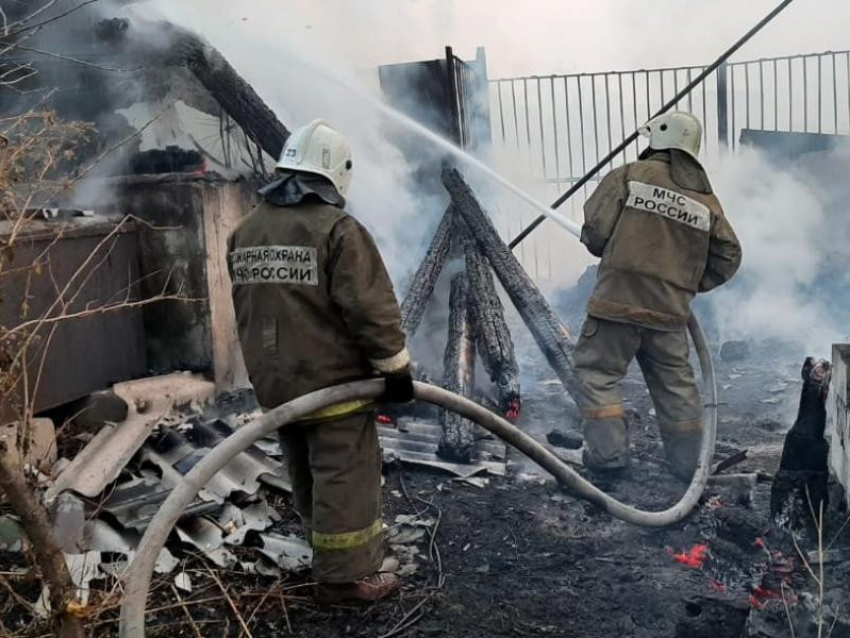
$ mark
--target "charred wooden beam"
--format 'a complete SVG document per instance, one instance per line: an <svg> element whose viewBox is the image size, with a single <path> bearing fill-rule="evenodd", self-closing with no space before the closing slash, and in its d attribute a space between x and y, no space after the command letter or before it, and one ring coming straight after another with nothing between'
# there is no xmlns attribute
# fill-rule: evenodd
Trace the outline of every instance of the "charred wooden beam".
<svg viewBox="0 0 850 638"><path fill-rule="evenodd" d="M407 292L401 305L402 327L409 338L413 336L418 328L450 250L454 215L450 206L439 225L423 260L413 277Z"/></svg>
<svg viewBox="0 0 850 638"><path fill-rule="evenodd" d="M474 386L475 357L476 351L474 328L470 312L469 291L466 273L461 272L452 279L451 285L448 339L444 359L443 388L466 397L471 397ZM469 462L474 448L474 424L453 412L443 411L440 416L443 427L443 436L436 451L439 457L456 462Z"/></svg>
<svg viewBox="0 0 850 638"><path fill-rule="evenodd" d="M194 106L213 115L219 115L209 103L186 86L188 78L180 78L174 67L186 67L212 97L217 105L240 126L249 138L275 160L279 157L290 132L248 82L238 73L221 52L196 33L169 22L165 21L128 31L120 41L111 43L116 49L116 56L127 64L143 62L148 83L158 80L163 85L157 90L165 95L173 95L172 86L180 90L180 95ZM153 39L148 36L152 28L162 37Z"/></svg>
<svg viewBox="0 0 850 638"><path fill-rule="evenodd" d="M503 287L511 299L547 360L570 394L578 401L579 394L574 369L573 351L574 343L568 332L549 305L540 291L524 270L512 252L503 241L466 182L457 169L445 166L442 175L443 183L451 196L454 211L465 221L484 256L488 259Z"/></svg>
<svg viewBox="0 0 850 638"><path fill-rule="evenodd" d="M188 67L201 83L212 95L228 115L243 129L245 133L269 155L276 159L280 157L284 145L290 134L288 130L251 86L241 76L217 49L194 33L182 30L177 45L183 53Z"/></svg>
<svg viewBox="0 0 850 638"><path fill-rule="evenodd" d="M499 407L502 414L512 419L518 418L520 409L520 394L519 371L513 341L505 317L504 309L496 289L489 263L481 253L476 242L465 228L461 226L470 299L470 308L476 330L478 350L486 370L499 392Z"/></svg>
<svg viewBox="0 0 850 638"><path fill-rule="evenodd" d="M771 514L782 522L794 527L807 525L812 527L820 523L811 514L818 513L820 506L828 504L829 458L829 444L824 436L826 425L826 409L825 402L829 391L831 376L831 363L810 357L805 360L801 372L803 381L797 418L786 436L779 469L771 489Z"/></svg>

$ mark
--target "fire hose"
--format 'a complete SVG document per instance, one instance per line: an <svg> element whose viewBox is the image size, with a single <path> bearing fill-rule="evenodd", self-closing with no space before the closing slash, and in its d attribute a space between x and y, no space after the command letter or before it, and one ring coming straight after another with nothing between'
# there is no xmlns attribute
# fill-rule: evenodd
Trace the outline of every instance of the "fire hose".
<svg viewBox="0 0 850 638"><path fill-rule="evenodd" d="M383 379L372 379L345 384L316 391L282 405L236 431L212 449L177 485L159 509L145 532L136 554L126 573L126 586L121 607L120 638L143 638L145 634L144 621L149 586L156 561L169 535L187 507L215 474L258 440L318 410L348 401L380 399L384 390ZM704 335L696 318L691 318L689 328L702 370L704 407L704 423L698 467L685 493L675 505L663 511L649 512L621 503L586 480L544 446L501 417L465 398L440 388L420 382L415 383L415 399L453 411L476 423L521 452L555 477L561 485L578 497L593 503L616 518L641 526L662 527L679 522L689 514L700 498L707 482L715 446L717 418L716 387L712 361Z"/></svg>

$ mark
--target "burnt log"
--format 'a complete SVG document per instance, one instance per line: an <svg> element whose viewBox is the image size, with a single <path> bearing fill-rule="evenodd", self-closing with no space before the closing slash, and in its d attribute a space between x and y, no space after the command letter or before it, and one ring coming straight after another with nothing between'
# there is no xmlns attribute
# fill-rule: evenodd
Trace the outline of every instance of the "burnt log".
<svg viewBox="0 0 850 638"><path fill-rule="evenodd" d="M196 108L215 116L220 115L216 110L216 105L242 128L246 135L266 153L275 159L279 158L290 132L248 82L238 73L221 52L196 33L165 21L139 28L125 29L119 41L112 43L117 57L128 65L144 63L147 89L158 91L160 98L176 94ZM187 77L180 78L173 67L185 67L214 100L215 105L188 85L193 82ZM161 37L152 40L147 33L154 28ZM110 42L104 41L104 47Z"/></svg>
<svg viewBox="0 0 850 638"><path fill-rule="evenodd" d="M454 276L451 283L448 340L445 352L443 386L447 390L468 398L472 396L474 385L475 357L476 353L475 332L470 311L469 292L466 273L462 272ZM441 414L441 423L443 427L443 436L438 446L437 454L442 458L455 462L469 463L474 447L474 424L453 412L443 410Z"/></svg>
<svg viewBox="0 0 850 638"><path fill-rule="evenodd" d="M779 468L771 488L771 515L794 527L804 522L813 527L819 522L811 514L817 514L822 503L825 508L828 501L829 468L828 463L829 445L824 436L826 425L826 409L825 404L829 389L832 364L824 360L818 361L810 357L805 360L801 372L803 381L797 418L786 436Z"/></svg>
<svg viewBox="0 0 850 638"><path fill-rule="evenodd" d="M194 33L181 30L177 44L178 50L182 52L188 68L217 101L223 110L241 127L248 137L262 148L267 154L276 159L280 157L284 145L290 134L288 130L251 86L239 74L221 53L217 49Z"/></svg>
<svg viewBox="0 0 850 638"><path fill-rule="evenodd" d="M476 331L478 352L491 381L496 385L499 395L499 408L502 414L512 419L518 418L520 409L520 394L519 371L513 341L505 317L504 309L496 289L489 263L479 250L478 245L468 232L463 231L462 236L470 299L470 309Z"/></svg>
<svg viewBox="0 0 850 638"><path fill-rule="evenodd" d="M578 402L579 392L574 370L574 361L573 357L574 343L567 330L549 305L540 291L522 267L510 249L501 238L468 185L457 169L445 166L442 175L442 180L451 197L455 213L464 220L483 255L487 258L505 290L552 368L573 398Z"/></svg>
<svg viewBox="0 0 850 638"><path fill-rule="evenodd" d="M425 256L413 277L401 305L402 327L408 338L412 337L418 328L450 250L454 215L451 207L449 207L437 228Z"/></svg>

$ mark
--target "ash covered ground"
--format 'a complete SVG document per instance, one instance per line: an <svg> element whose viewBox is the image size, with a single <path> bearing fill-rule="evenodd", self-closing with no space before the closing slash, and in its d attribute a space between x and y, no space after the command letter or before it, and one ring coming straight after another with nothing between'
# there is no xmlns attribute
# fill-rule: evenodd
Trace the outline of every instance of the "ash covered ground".
<svg viewBox="0 0 850 638"><path fill-rule="evenodd" d="M755 490L711 487L695 513L680 524L656 531L622 523L567 493L518 453L508 450L508 477L463 482L441 472L392 464L385 468L384 504L390 554L399 560L405 584L400 597L369 607L318 608L309 598L310 573L291 574L281 579L216 568L188 552L180 556L194 586L191 593L177 591L169 576L156 581L149 603L148 636L238 636L265 636L334 637L443 636L453 638L500 636L718 638L816 636L819 561L812 556L809 571L800 556L818 549L816 534L805 529L797 534L798 551L790 534L769 521L770 482L761 482ZM801 387L800 368L805 354L765 343L751 343L747 354L734 362L715 357L720 403L716 462L746 449L749 457L729 471L776 473L785 434L796 416ZM651 402L636 366L623 383L636 465L630 479L598 484L621 500L653 511L663 509L678 500L685 488L666 469ZM520 322L511 320L523 377L523 410L518 426L544 443L551 431L581 435L576 409ZM825 617L834 637L850 636L850 529L841 527L849 518L836 491L825 515L823 547L830 546L824 563ZM95 581L99 633L116 635L118 591ZM280 533L301 533L289 498L281 495L275 505L284 519L276 525ZM0 571L8 573L26 565L21 554L0 554ZM36 580L16 581L15 593L31 601L37 596ZM7 627L26 624L4 617Z"/></svg>
<svg viewBox="0 0 850 638"><path fill-rule="evenodd" d="M509 476L472 485L438 472L395 465L385 468L385 519L391 527L389 543L406 576L401 597L367 608L317 609L304 594L307 575L280 581L256 582L253 587L287 592L264 602L252 624L253 636L445 636L450 638L496 636L736 638L743 637L816 636L817 605L812 602L817 588L789 534L769 521L770 482L763 482L752 493L734 488L709 488L697 511L683 523L657 531L624 524L564 492L515 452L509 452ZM778 355L775 345L754 343L747 358L733 362L717 361L721 408L716 461L746 449L749 458L729 471L773 474L778 467L784 435L797 414L802 356ZM685 488L666 471L650 400L637 370L633 370L622 386L628 403L636 465L631 479L602 485L619 499L647 509L662 509L679 498ZM551 429L579 433L575 409L521 327L514 328L523 371L524 407L519 426L543 442ZM831 551L823 569L829 624L838 615L831 636L850 636L850 611L846 593L850 587L850 532L840 526L848 519L837 494L825 516L824 538ZM210 635L240 635L240 627L226 606L201 604L194 613L209 622ZM801 531L797 542L803 555L818 548L814 533ZM172 609L152 616L151 625L179 622L182 611ZM285 500L283 530L296 532L299 524ZM185 626L172 635L194 635ZM243 600L250 609L257 597Z"/></svg>

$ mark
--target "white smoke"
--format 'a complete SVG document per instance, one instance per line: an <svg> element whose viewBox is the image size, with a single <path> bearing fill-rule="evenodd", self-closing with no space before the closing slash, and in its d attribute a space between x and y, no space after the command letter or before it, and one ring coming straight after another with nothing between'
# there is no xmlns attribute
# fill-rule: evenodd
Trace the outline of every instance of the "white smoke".
<svg viewBox="0 0 850 638"><path fill-rule="evenodd" d="M217 3L213 11L208 0L154 1L146 3L165 8L182 23L204 32L213 24L236 41L256 37L268 42L282 42L327 51L333 60L355 68L373 68L380 64L437 58L446 44L469 56L478 45L486 47L492 77L701 64L717 56L777 5L779 0L716 0L700 3L681 0L654 0L648 3L631 0L604 0L582 3L579 10L575 2L485 0L300 0ZM847 48L846 24L850 16L850 5L844 0L808 0L794 3L741 52L747 58L841 49ZM272 58L274 47L266 53Z"/></svg>
<svg viewBox="0 0 850 638"><path fill-rule="evenodd" d="M166 18L202 34L220 49L291 128L319 116L331 121L352 139L357 167L351 198L353 212L372 229L397 280L414 268L444 209L445 201L424 197L413 173L389 138L387 121L372 107L331 77L377 96L376 65L439 58L444 44L453 44L459 54L468 58L476 46L486 46L490 77L705 63L718 54L776 5L774 0L744 3L727 0L700 4L660 0L649 9L624 0L609 0L584 7L579 13L570 4L530 0L520 8L514 3L485 0L362 2L291 0L284 4L262 1L225 5L211 12L200 0L173 3L157 0L135 6L146 18ZM755 152L745 151L710 167L715 186L744 245L745 262L735 283L709 296L724 338L755 337L797 341L819 352L848 332L817 288L831 264L847 264L847 244L837 240L836 185L817 179L818 171L776 166ZM842 17L850 17L850 7L845 0L813 0L793 5L740 53L746 58L845 48L846 38ZM546 247L521 260L533 276L555 270L559 284L575 279L589 260L579 244L550 225L535 235ZM515 235L535 214L470 171L467 175L487 202L504 237ZM527 157L498 157L498 169L546 202L555 198L557 188L533 186ZM413 138L404 143L433 153L427 142ZM566 210L581 219L580 198ZM847 159L837 150L830 161Z"/></svg>
<svg viewBox="0 0 850 638"><path fill-rule="evenodd" d="M793 163L777 164L760 152L746 148L724 157L712 172L715 189L742 244L744 257L741 269L732 283L709 295L718 328L723 339L744 338L773 339L803 347L810 353L828 356L831 343L847 339L850 329L841 313L850 306L845 299L847 292L836 277L845 272L850 261L850 226L845 222L850 186L846 181L837 181L826 171L845 173L850 167L850 144L832 151L805 155Z"/></svg>
<svg viewBox="0 0 850 638"><path fill-rule="evenodd" d="M375 237L394 279L399 282L415 265L445 209L445 198L426 197L417 184L413 170L391 138L389 124L370 100L377 98L376 69L365 72L349 65L347 59L336 52L337 37L317 42L309 37L299 37L298 33L270 31L255 23L234 25L217 13L192 8L193 3L184 4L153 2L138 6L139 15L148 20L167 19L202 35L221 51L291 130L318 118L326 120L345 134L352 146L354 165L354 178L349 196L349 211L367 226ZM275 4L271 16L281 24L288 24Z"/></svg>

